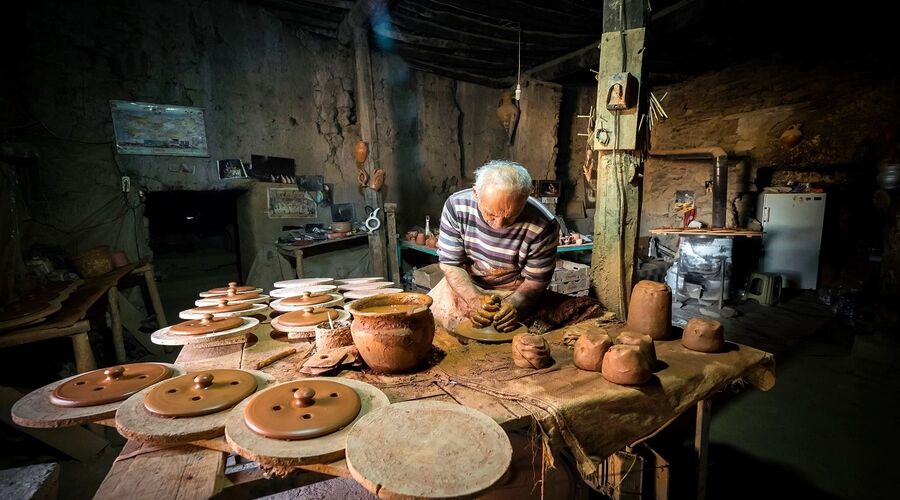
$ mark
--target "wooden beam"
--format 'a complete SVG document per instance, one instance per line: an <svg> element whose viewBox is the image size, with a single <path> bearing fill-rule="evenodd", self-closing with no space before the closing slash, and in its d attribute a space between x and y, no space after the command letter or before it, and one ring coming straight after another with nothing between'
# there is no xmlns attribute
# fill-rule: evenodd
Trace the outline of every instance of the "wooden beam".
<svg viewBox="0 0 900 500"><path fill-rule="evenodd" d="M310 33L330 38L336 39L338 35L336 30L323 29L314 27L297 24L293 26L298 30L304 31Z"/></svg>
<svg viewBox="0 0 900 500"><path fill-rule="evenodd" d="M404 42L413 45L421 45L427 47L451 50L487 50L494 51L494 47L488 45L487 49L467 43L451 38L443 38L427 36L409 32L401 31L390 25L377 25L373 27L373 32L378 36ZM529 50L529 56L537 57L537 55L542 53L549 57L551 57L559 52L569 50L564 46L556 46L552 47L544 46L535 46ZM511 57L515 57L514 44L508 50Z"/></svg>
<svg viewBox="0 0 900 500"><path fill-rule="evenodd" d="M306 5L299 3L286 0L254 0L278 17L289 14L307 16L315 18L331 20L335 22L340 22L346 14L346 10L334 7L330 8L313 5Z"/></svg>
<svg viewBox="0 0 900 500"><path fill-rule="evenodd" d="M356 4L350 0L295 0L294 4L295 3L306 4L311 4L335 8L339 8L345 10L349 10Z"/></svg>
<svg viewBox="0 0 900 500"><path fill-rule="evenodd" d="M350 45L353 41L353 32L354 28L361 28L368 22L371 15L376 9L380 11L387 12L389 8L388 0L357 0L355 4L349 11L341 22L338 31L338 39L342 45Z"/></svg>
<svg viewBox="0 0 900 500"><path fill-rule="evenodd" d="M542 27L546 30L558 30L567 32L580 31L587 33L596 32L597 26L596 20L588 16L581 16L573 15L544 6L533 5L514 0L503 2L480 0L434 0L445 5L454 5L461 11L478 14L504 20L515 25L528 23L528 20L534 20L533 25ZM552 5L551 1L541 3Z"/></svg>
<svg viewBox="0 0 900 500"><path fill-rule="evenodd" d="M449 68L439 65L435 65L420 61L407 61L411 68L416 70L430 73L446 77L457 80L465 81L493 88L505 88L515 83L515 76L504 78L491 78L481 75Z"/></svg>
<svg viewBox="0 0 900 500"><path fill-rule="evenodd" d="M603 33L639 28L645 27L647 9L643 0L604 0Z"/></svg>
<svg viewBox="0 0 900 500"><path fill-rule="evenodd" d="M552 81L592 66L597 64L599 52L599 40L598 40L582 48L551 60L525 71L524 74L535 79L545 81Z"/></svg>

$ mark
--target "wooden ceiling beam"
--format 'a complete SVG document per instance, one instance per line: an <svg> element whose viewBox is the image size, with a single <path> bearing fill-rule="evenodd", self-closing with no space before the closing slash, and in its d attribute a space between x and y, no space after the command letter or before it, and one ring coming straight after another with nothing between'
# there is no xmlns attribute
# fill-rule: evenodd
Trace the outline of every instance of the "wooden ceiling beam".
<svg viewBox="0 0 900 500"><path fill-rule="evenodd" d="M346 14L345 10L338 8L329 8L313 5L307 5L287 0L253 0L278 16L285 13L290 13L307 15L318 18L322 18L340 22Z"/></svg>
<svg viewBox="0 0 900 500"><path fill-rule="evenodd" d="M581 17L572 15L543 7L539 7L518 2L514 8L510 8L509 2L496 2L488 0L433 0L442 4L455 6L460 10L480 15L488 16L507 21L517 26L520 22L524 28L539 26L545 30L561 30L567 32L582 32L599 34L600 26L599 20L592 19L587 16ZM549 5L553 2L545 2Z"/></svg>
<svg viewBox="0 0 900 500"><path fill-rule="evenodd" d="M515 82L515 77L503 78L492 78L477 74L443 67L420 61L408 61L409 66L414 70L426 72L449 78L478 84L493 88L503 88L508 87Z"/></svg>
<svg viewBox="0 0 900 500"><path fill-rule="evenodd" d="M293 0L293 3L307 4L311 4L335 8L339 8L345 10L350 10L354 6L355 2L348 0Z"/></svg>
<svg viewBox="0 0 900 500"><path fill-rule="evenodd" d="M589 67L595 66L599 64L599 47L600 41L598 40L582 48L533 67L526 71L525 74L530 77L538 80L547 81L553 81Z"/></svg>

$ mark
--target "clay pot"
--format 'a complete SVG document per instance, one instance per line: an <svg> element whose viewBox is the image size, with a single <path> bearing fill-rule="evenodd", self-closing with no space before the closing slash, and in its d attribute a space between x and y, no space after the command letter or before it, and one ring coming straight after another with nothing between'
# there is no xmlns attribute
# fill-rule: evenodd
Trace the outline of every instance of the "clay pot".
<svg viewBox="0 0 900 500"><path fill-rule="evenodd" d="M373 173L372 177L369 181L368 186L371 189L375 191L380 191L383 186L385 178L385 171L380 168L376 168Z"/></svg>
<svg viewBox="0 0 900 500"><path fill-rule="evenodd" d="M514 93L511 91L502 91L500 97L496 111L497 118L503 126L507 134L509 144L512 144L513 139L520 112L518 106L513 101Z"/></svg>
<svg viewBox="0 0 900 500"><path fill-rule="evenodd" d="M429 357L434 336L435 326L433 315L429 309L433 302L432 298L425 294L409 292L405 293L383 294L357 300L346 307L354 317L351 327L352 339L364 361L376 372L387 373L403 373L411 371L424 363Z"/></svg>
<svg viewBox="0 0 900 500"><path fill-rule="evenodd" d="M112 261L115 268L123 267L129 264L129 261L127 255L124 251L117 251L112 254Z"/></svg>
<svg viewBox="0 0 900 500"><path fill-rule="evenodd" d="M619 333L615 340L614 344L629 345L636 345L647 358L651 368L655 367L657 360L654 342L652 338L648 335L644 335L634 332L625 330Z"/></svg>
<svg viewBox="0 0 900 500"><path fill-rule="evenodd" d="M332 222L332 231L336 233L346 233L352 231L352 223L348 221L341 221L337 222Z"/></svg>
<svg viewBox="0 0 900 500"><path fill-rule="evenodd" d="M337 321L332 323L326 321L317 325L315 331L315 338L316 348L318 352L325 351L331 349L353 345L353 341L350 329L351 324L350 321Z"/></svg>
<svg viewBox="0 0 900 500"><path fill-rule="evenodd" d="M72 259L75 270L82 278L88 278L102 275L112 271L113 265L112 254L108 246L98 246L90 249Z"/></svg>
<svg viewBox="0 0 900 500"><path fill-rule="evenodd" d="M697 317L689 320L684 328L682 339L682 345L687 348L698 352L711 353L721 352L724 347L724 335L723 328L720 322Z"/></svg>
<svg viewBox="0 0 900 500"><path fill-rule="evenodd" d="M418 245L425 245L426 241L426 237L424 233L417 233L417 234L415 238L415 243Z"/></svg>
<svg viewBox="0 0 900 500"><path fill-rule="evenodd" d="M548 344L542 336L525 333L514 336L512 342L512 359L514 364L521 368L541 369L551 366L554 362Z"/></svg>
<svg viewBox="0 0 900 500"><path fill-rule="evenodd" d="M668 336L670 329L672 296L671 291L666 284L647 280L637 282L632 292L628 311L627 330L649 336L656 340L664 339Z"/></svg>
<svg viewBox="0 0 900 500"><path fill-rule="evenodd" d="M780 140L784 148L792 148L801 142L804 136L801 129L803 124L793 124L784 131L780 137Z"/></svg>
<svg viewBox="0 0 900 500"><path fill-rule="evenodd" d="M425 242L425 246L429 247L430 248L436 248L437 244L438 238L432 234L431 234L426 238Z"/></svg>
<svg viewBox="0 0 900 500"><path fill-rule="evenodd" d="M606 352L612 346L612 342L604 329L599 329L598 331L590 332L581 335L575 343L573 357L574 365L578 368L584 370L598 372L602 371L602 363Z"/></svg>
<svg viewBox="0 0 900 500"><path fill-rule="evenodd" d="M361 165L365 163L368 155L368 146L366 142L360 139L355 146L354 155L357 165Z"/></svg>
<svg viewBox="0 0 900 500"><path fill-rule="evenodd" d="M409 231L408 233L407 231L405 238L406 240L411 242L415 242L418 234L419 234L418 231Z"/></svg>
<svg viewBox="0 0 900 500"><path fill-rule="evenodd" d="M603 358L602 369L602 374L605 379L613 383L621 385L639 385L648 381L653 374L648 360L641 351L639 346L619 344L610 347Z"/></svg>

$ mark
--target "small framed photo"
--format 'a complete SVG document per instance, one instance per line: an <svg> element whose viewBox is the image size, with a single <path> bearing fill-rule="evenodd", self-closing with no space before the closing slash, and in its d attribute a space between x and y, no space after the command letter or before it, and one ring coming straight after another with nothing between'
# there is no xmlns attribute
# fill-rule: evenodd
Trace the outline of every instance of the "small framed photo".
<svg viewBox="0 0 900 500"><path fill-rule="evenodd" d="M220 180L248 178L248 176L242 161L239 159L223 159L217 161L218 167L218 174Z"/></svg>
<svg viewBox="0 0 900 500"><path fill-rule="evenodd" d="M267 194L268 202L268 214L269 218L317 218L317 205L310 192L300 191L295 187L293 188L268 188Z"/></svg>
<svg viewBox="0 0 900 500"><path fill-rule="evenodd" d="M538 187L538 196L543 198L546 197L559 197L561 193L561 182L552 180L540 180Z"/></svg>

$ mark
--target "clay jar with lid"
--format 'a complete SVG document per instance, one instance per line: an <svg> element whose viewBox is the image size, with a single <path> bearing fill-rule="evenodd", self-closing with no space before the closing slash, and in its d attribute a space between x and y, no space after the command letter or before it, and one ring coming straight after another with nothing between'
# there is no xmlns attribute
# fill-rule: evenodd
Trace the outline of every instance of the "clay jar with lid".
<svg viewBox="0 0 900 500"><path fill-rule="evenodd" d="M671 323L671 315L672 293L667 284L644 280L637 283L633 289L628 310L627 329L638 334L648 335L655 340L661 340L668 336Z"/></svg>
<svg viewBox="0 0 900 500"><path fill-rule="evenodd" d="M354 318L351 327L351 336L361 356L368 366L378 372L391 374L408 372L420 366L428 359L431 349L435 328L434 318L430 310L433 300L426 294L405 292L368 297L354 301L347 308Z"/></svg>

